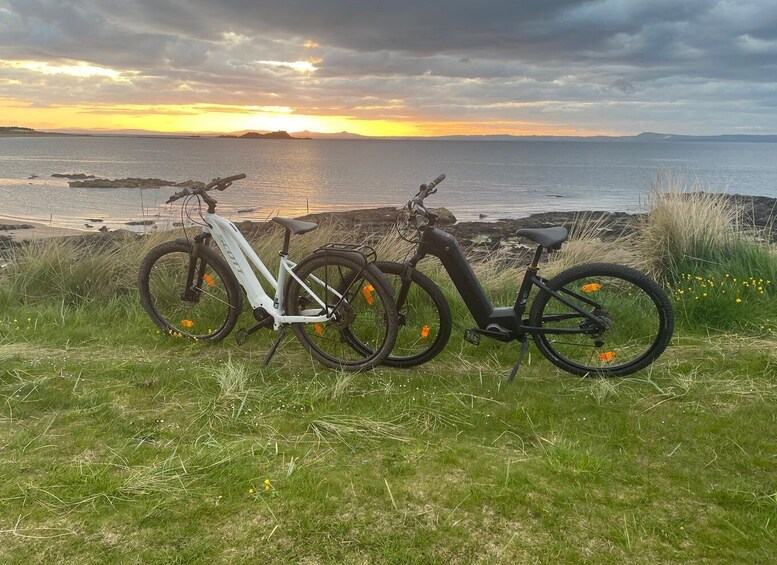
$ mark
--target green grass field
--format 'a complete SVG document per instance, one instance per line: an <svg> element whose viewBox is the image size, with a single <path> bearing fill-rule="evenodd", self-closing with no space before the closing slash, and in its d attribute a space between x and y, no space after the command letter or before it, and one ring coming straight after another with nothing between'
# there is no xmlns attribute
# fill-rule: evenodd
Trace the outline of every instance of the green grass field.
<svg viewBox="0 0 777 565"><path fill-rule="evenodd" d="M418 370L380 369L362 375L333 372L315 363L289 335L268 369L259 366L275 335L264 331L239 348L232 336L213 346L159 335L139 305L133 277L141 251L93 251L69 265L75 252L53 245L22 257L0 274L0 447L0 560L4 563L60 562L225 563L469 563L544 562L643 563L674 562L772 563L777 552L777 344L771 334L775 297L771 287L736 298L708 294L733 312L744 305L748 316L716 324L688 293L678 294L671 283L679 324L671 346L656 364L628 379L581 379L559 372L533 349L514 384L505 383L519 348L486 341L477 348L462 341L462 330L473 325L439 272L428 270L442 283L454 307L455 329L446 353ZM514 295L518 269L479 265L490 292L504 301Z"/></svg>

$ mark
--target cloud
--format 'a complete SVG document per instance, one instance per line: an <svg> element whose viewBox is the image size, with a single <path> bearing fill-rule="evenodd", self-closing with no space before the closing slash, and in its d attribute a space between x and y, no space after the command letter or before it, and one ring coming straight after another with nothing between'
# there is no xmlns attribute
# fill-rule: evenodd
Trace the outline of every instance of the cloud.
<svg viewBox="0 0 777 565"><path fill-rule="evenodd" d="M620 78L613 81L609 86L609 90L615 90L619 91L624 94L633 94L636 92L636 88L627 79Z"/></svg>
<svg viewBox="0 0 777 565"><path fill-rule="evenodd" d="M42 105L71 104L187 104L287 106L302 114L331 114L393 119L537 121L599 131L629 132L666 128L683 133L713 133L741 128L765 127L777 132L774 104L777 82L777 7L772 0L690 0L498 1L432 0L421 3L404 0L366 5L342 0L288 0L284 3L253 0L0 0L0 77L0 96ZM104 70L103 75L81 76L42 73L17 65L27 61L55 68L84 67Z"/></svg>

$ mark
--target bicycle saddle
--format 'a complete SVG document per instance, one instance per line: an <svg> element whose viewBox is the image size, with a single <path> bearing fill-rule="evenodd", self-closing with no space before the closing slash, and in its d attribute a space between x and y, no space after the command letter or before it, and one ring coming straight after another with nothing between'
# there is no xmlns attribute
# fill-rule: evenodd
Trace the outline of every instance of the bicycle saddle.
<svg viewBox="0 0 777 565"><path fill-rule="evenodd" d="M566 241L568 236L568 230L563 227L553 227L549 228L523 228L516 231L516 235L525 237L533 241L546 248L556 250L560 249L562 243Z"/></svg>
<svg viewBox="0 0 777 565"><path fill-rule="evenodd" d="M318 224L314 223L280 217L275 217L271 220L287 229L293 234L303 234L315 230L318 226Z"/></svg>

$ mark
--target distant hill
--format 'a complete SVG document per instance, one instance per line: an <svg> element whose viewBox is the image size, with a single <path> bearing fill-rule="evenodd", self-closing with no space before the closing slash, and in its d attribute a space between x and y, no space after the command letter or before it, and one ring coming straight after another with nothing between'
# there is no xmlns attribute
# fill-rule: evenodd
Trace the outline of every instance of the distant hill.
<svg viewBox="0 0 777 565"><path fill-rule="evenodd" d="M44 132L40 132L28 127L16 126L0 126L0 137L18 137L22 136L27 137L43 137L61 135L59 134Z"/></svg>
<svg viewBox="0 0 777 565"><path fill-rule="evenodd" d="M698 136L656 133L652 132L645 132L632 137L635 141L668 141L672 142L683 141L710 142L777 142L777 135L761 135L739 134L732 134L709 136Z"/></svg>
<svg viewBox="0 0 777 565"><path fill-rule="evenodd" d="M282 130L270 132L262 131L240 131L220 135L214 132L198 134L186 133L166 133L143 130L123 130L97 131L70 129L63 129L53 132L40 132L28 127L18 126L0 126L0 136L57 136L70 135L116 137L200 138L279 139L288 140L414 140L467 141L581 141L595 142L608 141L631 142L722 142L777 143L777 135L728 134L703 136L673 134L652 132L644 132L636 135L616 136L599 135L595 136L512 135L508 134L490 135L477 135L419 136L382 136L378 137L366 136L345 131L334 133L304 131L289 133Z"/></svg>
<svg viewBox="0 0 777 565"><path fill-rule="evenodd" d="M306 130L292 133L293 136L314 139L346 139L353 140L374 139L370 137L345 131L337 133L327 133L313 132Z"/></svg>
<svg viewBox="0 0 777 565"><path fill-rule="evenodd" d="M21 134L30 133L35 133L34 129L26 127L14 126L2 126L0 129L0 133L23 133Z"/></svg>
<svg viewBox="0 0 777 565"><path fill-rule="evenodd" d="M337 133L328 133L312 132L305 130L291 135L314 139L368 140L372 139L391 140L429 140L452 141L585 141L590 142L611 141L634 142L716 142L777 142L777 135L761 135L733 134L709 136L700 136L669 134L650 132L641 133L637 135L615 136L600 135L594 136L564 136L542 135L512 135L508 134L492 135L474 135L422 136L385 136L379 137L365 136L344 131Z"/></svg>
<svg viewBox="0 0 777 565"><path fill-rule="evenodd" d="M772 143L777 142L777 135L757 135L735 134L708 136L701 136L668 134L649 132L646 132L631 136L554 136L542 135L520 136L506 134L500 135L465 135L426 137L384 138L385 139L422 139L456 141L585 141L590 142L611 141L634 142L763 142Z"/></svg>
<svg viewBox="0 0 777 565"><path fill-rule="evenodd" d="M240 135L220 135L219 138L229 138L252 139L286 139L290 140L297 139L310 139L312 138L296 137L292 137L287 131L276 131L274 132L263 133L255 132L247 132Z"/></svg>

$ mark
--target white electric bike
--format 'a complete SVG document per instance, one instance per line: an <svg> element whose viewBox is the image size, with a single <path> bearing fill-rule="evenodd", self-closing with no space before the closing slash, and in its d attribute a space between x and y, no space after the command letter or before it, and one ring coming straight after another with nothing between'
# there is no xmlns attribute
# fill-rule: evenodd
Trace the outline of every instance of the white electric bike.
<svg viewBox="0 0 777 565"><path fill-rule="evenodd" d="M234 224L215 213L217 203L207 192L213 189L223 191L246 174L221 179L217 178L203 187L183 190L169 197L168 204L184 197L182 209L192 221L188 206L195 198L199 206L201 233L167 242L153 248L141 262L139 277L140 298L144 308L155 324L167 334L199 341L219 341L231 332L243 310L241 285L247 295L256 324L237 333L237 342L241 346L253 332L263 328L273 328L281 333L265 358L265 365L270 361L287 329L291 327L296 337L313 357L328 367L350 371L368 370L382 362L390 353L397 337L398 319L391 287L384 276L374 264L375 252L369 247L329 243L296 264L288 258L291 234L304 234L317 228L318 224L277 217L272 220L286 229L277 278L273 276ZM274 297L265 292L253 269L260 273L274 291ZM368 353L353 344L371 343ZM214 240L220 255L209 244ZM202 202L207 205L207 213L202 213Z"/></svg>

